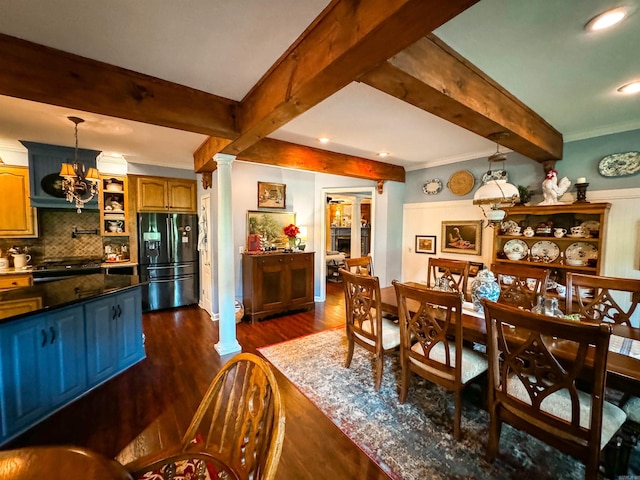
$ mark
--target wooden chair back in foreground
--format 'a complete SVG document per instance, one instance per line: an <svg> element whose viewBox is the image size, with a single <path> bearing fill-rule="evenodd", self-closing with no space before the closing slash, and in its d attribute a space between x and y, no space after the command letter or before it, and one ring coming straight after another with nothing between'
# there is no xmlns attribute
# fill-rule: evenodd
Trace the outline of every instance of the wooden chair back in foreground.
<svg viewBox="0 0 640 480"><path fill-rule="evenodd" d="M223 468L241 480L271 480L275 478L284 438L285 414L277 382L267 362L254 354L240 353L225 364L212 381L185 434L180 445L135 461L124 466L137 478L144 472L160 470L166 474L175 470L177 462L187 460L196 461L200 476L194 478L207 478L205 470L212 467L217 470Z"/></svg>
<svg viewBox="0 0 640 480"><path fill-rule="evenodd" d="M627 417L620 408L603 400L608 348L612 328L608 325L574 321L535 314L510 306L483 300L487 332L487 349L489 357L489 401L490 424L487 454L490 461L497 455L502 421L528 433L586 464L586 479L596 479L598 475L601 450L616 433ZM578 380L588 380L590 393L577 389Z"/></svg>
<svg viewBox="0 0 640 480"><path fill-rule="evenodd" d="M446 292L414 287L394 281L399 313L401 337L401 363L402 369L399 402L405 403L412 372L453 392L455 397L454 437L459 440L461 435L462 390L466 384L487 370L486 356L469 348L463 346L461 311L461 295L456 292Z"/></svg>
<svg viewBox="0 0 640 480"><path fill-rule="evenodd" d="M431 288L439 286L443 283L448 289L458 291L467 297L467 287L470 265L469 261L464 261L451 259L430 257L428 262L427 285Z"/></svg>
<svg viewBox="0 0 640 480"><path fill-rule="evenodd" d="M372 260L370 256L361 257L351 258L345 259L345 263L349 271L353 273L373 276L373 269Z"/></svg>
<svg viewBox="0 0 640 480"><path fill-rule="evenodd" d="M631 319L635 313L640 322L640 280L580 274L569 272L566 278L566 301L565 306L567 314L576 313L592 321L613 323L613 334L621 336L640 340L640 328L633 328Z"/></svg>
<svg viewBox="0 0 640 480"><path fill-rule="evenodd" d="M400 335L399 326L382 316L379 281L377 277L355 274L344 269L340 269L343 281L346 315L346 333L348 341L348 350L344 368L349 368L353 356L355 343L375 354L375 391L379 390L381 384L383 369L383 354L399 347L400 341Z"/></svg>
<svg viewBox="0 0 640 480"><path fill-rule="evenodd" d="M501 292L497 302L514 306L530 310L537 304L537 299L539 295L544 295L550 270L545 268L540 268L520 265L502 264L491 264L491 270L495 276L501 288Z"/></svg>

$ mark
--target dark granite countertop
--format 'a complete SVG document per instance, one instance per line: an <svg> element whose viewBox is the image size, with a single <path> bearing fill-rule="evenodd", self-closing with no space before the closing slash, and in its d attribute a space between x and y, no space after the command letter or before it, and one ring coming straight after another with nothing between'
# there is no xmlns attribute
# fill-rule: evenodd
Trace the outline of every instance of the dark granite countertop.
<svg viewBox="0 0 640 480"><path fill-rule="evenodd" d="M11 321L24 317L83 302L88 300L97 298L140 285L146 283L140 281L138 276L93 274L70 277L55 281L40 283L33 286L13 289L0 292L0 323ZM36 308L25 313L11 314L16 310L11 306L22 302L29 303Z"/></svg>

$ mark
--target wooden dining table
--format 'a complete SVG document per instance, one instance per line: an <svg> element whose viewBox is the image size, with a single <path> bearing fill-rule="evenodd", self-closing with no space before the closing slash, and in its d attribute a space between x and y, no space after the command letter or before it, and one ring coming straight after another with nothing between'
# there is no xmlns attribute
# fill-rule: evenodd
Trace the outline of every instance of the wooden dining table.
<svg viewBox="0 0 640 480"><path fill-rule="evenodd" d="M607 386L635 396L640 396L640 342L612 334L607 362ZM486 322L483 314L475 311L465 302L462 313L463 338L468 341L486 345L487 343ZM398 304L394 286L380 288L382 311L398 316ZM427 285L416 282L402 282L413 287L427 289Z"/></svg>

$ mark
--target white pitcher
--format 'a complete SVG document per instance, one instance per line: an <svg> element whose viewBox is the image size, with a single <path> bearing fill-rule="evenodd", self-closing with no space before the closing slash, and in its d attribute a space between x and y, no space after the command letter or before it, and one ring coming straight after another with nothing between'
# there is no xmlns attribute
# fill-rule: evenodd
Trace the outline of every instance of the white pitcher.
<svg viewBox="0 0 640 480"><path fill-rule="evenodd" d="M27 266L28 263L31 258L31 255L26 254L22 253L24 254L12 254L14 263L14 268L17 269L21 269Z"/></svg>

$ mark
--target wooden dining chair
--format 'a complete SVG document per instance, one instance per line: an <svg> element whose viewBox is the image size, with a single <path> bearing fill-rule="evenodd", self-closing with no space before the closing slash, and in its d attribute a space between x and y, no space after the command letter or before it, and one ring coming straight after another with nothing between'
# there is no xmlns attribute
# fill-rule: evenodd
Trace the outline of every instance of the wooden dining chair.
<svg viewBox="0 0 640 480"><path fill-rule="evenodd" d="M495 276L501 288L501 292L497 302L530 310L536 305L538 296L546 294L546 285L550 271L549 269L519 265L497 263L491 265L491 271Z"/></svg>
<svg viewBox="0 0 640 480"><path fill-rule="evenodd" d="M629 354L635 342L640 340L640 280L580 274L567 272L566 313L576 313L586 320L611 323L615 342L620 344L619 351L623 354ZM640 435L640 397L624 394L620 401L620 405L627 415L628 426L636 435Z"/></svg>
<svg viewBox="0 0 640 480"><path fill-rule="evenodd" d="M242 352L227 362L214 378L182 439L182 443L124 465L136 479L146 472L157 471L171 479L179 462L191 461L196 463L197 479L204 479L212 473L207 470L220 471L221 466L227 468L242 480L273 480L277 469L284 437L285 413L276 379L268 363L256 355Z"/></svg>
<svg viewBox="0 0 640 480"><path fill-rule="evenodd" d="M444 283L447 288L460 292L467 298L467 287L470 265L469 261L430 257L428 262L427 285L432 288Z"/></svg>
<svg viewBox="0 0 640 480"><path fill-rule="evenodd" d="M461 440L462 392L464 387L472 380L487 371L487 360L485 355L463 346L463 338L461 312L462 297L456 292L446 292L414 287L393 280L393 284L395 288L399 312L401 339L401 364L402 368L399 401L405 404L412 372L453 392L455 399L454 426L454 438Z"/></svg>
<svg viewBox="0 0 640 480"><path fill-rule="evenodd" d="M383 318L382 313L379 281L377 277L352 273L344 269L340 269L343 281L346 315L346 332L348 343L348 350L344 368L349 368L353 357L355 343L375 354L375 376L374 387L376 391L380 389L383 371L383 355L398 348L400 344L400 333L399 326L387 318Z"/></svg>
<svg viewBox="0 0 640 480"><path fill-rule="evenodd" d="M566 278L566 287L565 308L567 315L576 313L591 321L606 322L613 324L613 333L620 336L640 340L639 331L640 323L640 280L581 274L568 272ZM636 320L634 325L631 320L635 313Z"/></svg>
<svg viewBox="0 0 640 480"><path fill-rule="evenodd" d="M345 263L347 268L350 272L358 274L362 274L372 276L374 275L373 270L372 258L369 256L362 257L350 258L345 259Z"/></svg>
<svg viewBox="0 0 640 480"><path fill-rule="evenodd" d="M487 348L489 359L489 393L488 397L490 424L487 457L492 461L497 456L502 422L508 423L585 463L587 479L596 479L598 475L601 450L617 432L627 417L619 407L603 400L608 349L611 332L611 325L574 321L532 313L511 306L483 300L487 332ZM577 386L586 379L589 383L589 391L582 391Z"/></svg>

